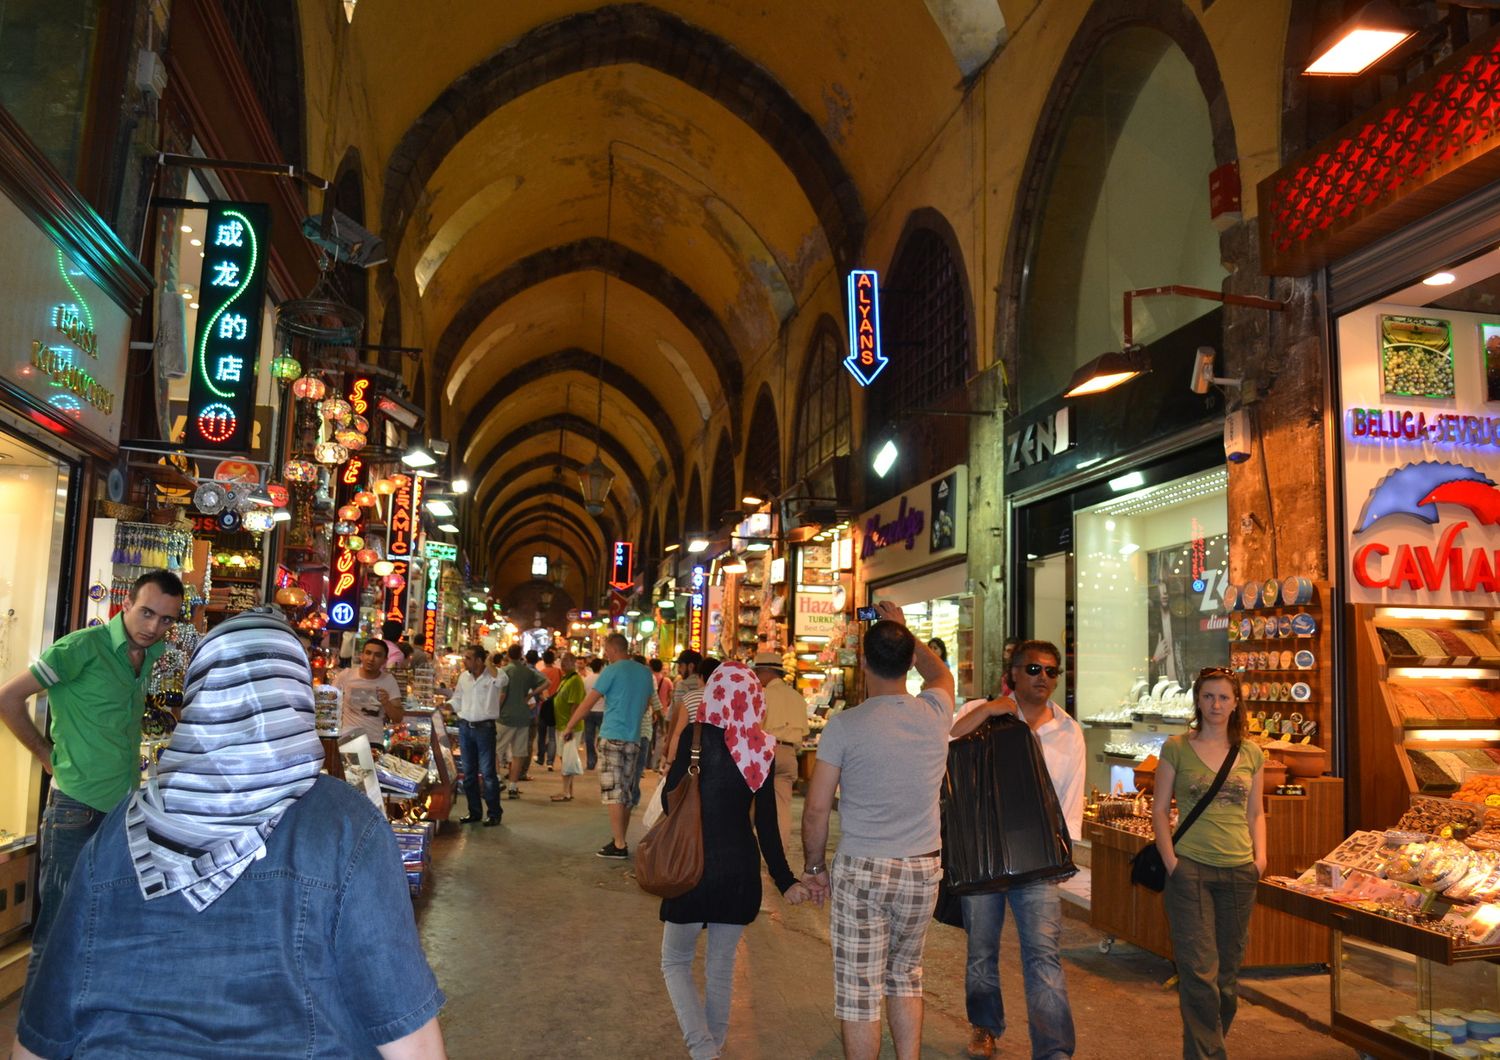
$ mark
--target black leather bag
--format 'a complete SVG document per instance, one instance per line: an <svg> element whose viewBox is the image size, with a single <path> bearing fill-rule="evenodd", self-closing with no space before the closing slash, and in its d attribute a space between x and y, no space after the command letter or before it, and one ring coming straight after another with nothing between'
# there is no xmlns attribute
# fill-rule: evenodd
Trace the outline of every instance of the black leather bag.
<svg viewBox="0 0 1500 1060"><path fill-rule="evenodd" d="M1075 874L1071 841L1040 746L1025 721L1012 714L1002 714L950 743L947 768L942 789L943 834L942 851L945 890L955 896L983 893L1034 882L1063 880Z"/></svg>
<svg viewBox="0 0 1500 1060"><path fill-rule="evenodd" d="M1164 890L1167 880L1166 866L1156 845L1153 841L1137 853L1131 862L1131 882L1153 891L1160 892ZM1230 750L1205 796L1197 802L1185 820L1181 821L1172 838L1174 848L1180 839L1217 795L1238 757L1240 748L1237 743Z"/></svg>

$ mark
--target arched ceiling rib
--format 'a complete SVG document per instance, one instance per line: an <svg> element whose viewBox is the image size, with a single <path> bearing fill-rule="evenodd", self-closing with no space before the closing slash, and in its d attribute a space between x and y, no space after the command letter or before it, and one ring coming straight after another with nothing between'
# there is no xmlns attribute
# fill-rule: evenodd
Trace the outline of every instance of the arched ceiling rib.
<svg viewBox="0 0 1500 1060"><path fill-rule="evenodd" d="M459 430L459 437L470 438L476 436L487 419L500 413L506 398L526 396L528 388L555 375L572 373L583 376L585 381L594 382L587 377L600 370L598 355L576 347L559 351L528 362L510 371L474 401ZM680 478L683 474L684 448L677 431L671 427L671 419L654 392L635 375L607 360L601 368L604 385L635 405L660 436L669 457L674 476ZM589 398L595 388L591 385L584 393Z"/></svg>
<svg viewBox="0 0 1500 1060"><path fill-rule="evenodd" d="M434 378L444 380L445 391L460 352L492 314L515 296L537 284L583 270L595 270L606 273L650 296L686 327L709 358L717 375L718 389L730 406L732 420L737 419L738 404L743 385L743 372L732 342L717 316L685 282L641 254L617 242L593 237L541 251L517 262L479 286L446 325L434 349Z"/></svg>
<svg viewBox="0 0 1500 1060"><path fill-rule="evenodd" d="M484 544L484 554L494 556L498 545L521 528L533 524L540 526L542 533L569 536L576 540L581 552L602 555L605 547L606 536L580 508L544 500L512 512L491 534Z"/></svg>
<svg viewBox="0 0 1500 1060"><path fill-rule="evenodd" d="M515 445L539 434L553 439L560 429L592 441L596 429L593 423L571 413L561 413L541 417L519 424L501 438L484 448L482 454L472 453L466 457L467 466L488 466L493 457L503 458L504 454ZM639 506L650 493L647 479L631 452L606 426L598 434L599 445L624 472L629 483L636 492L635 506ZM467 439L460 439L459 451L467 451Z"/></svg>
<svg viewBox="0 0 1500 1060"><path fill-rule="evenodd" d="M505 465L503 475L495 480L499 485L494 494L480 510L487 529L501 516L509 499L509 491L520 486L529 485L541 480L552 481L554 468L562 468L566 484L576 483L578 474L585 466L584 462L572 457L551 452L538 454L527 459ZM611 490L606 500L606 508L617 525L624 525L628 522L615 491Z"/></svg>
<svg viewBox="0 0 1500 1060"><path fill-rule="evenodd" d="M571 15L531 30L457 77L410 127L392 153L385 176L381 226L393 258L400 249L408 223L419 208L427 184L446 156L488 113L554 79L601 66L636 64L673 76L719 102L757 132L784 159L819 218L841 268L851 268L863 238L865 219L857 188L822 128L765 68L747 57L728 41L665 12L642 5L619 5Z"/></svg>
<svg viewBox="0 0 1500 1060"><path fill-rule="evenodd" d="M617 522L606 513L596 517L587 515L583 496L577 488L550 480L540 482L534 482L507 492L497 500L492 513L494 517L486 522L484 529L486 535L511 512L521 510L526 503L537 498L550 498L573 503L578 507L581 518L597 525L607 542L615 540L616 536L614 532L617 526L623 529L627 524Z"/></svg>
<svg viewBox="0 0 1500 1060"><path fill-rule="evenodd" d="M472 511L477 521L487 518L495 495L507 487L513 475L522 475L539 466L551 466L557 462L559 454L559 437L555 435L529 438L500 454L484 467L474 483ZM595 450L592 434L586 438L564 432L561 438L564 466L577 471L593 458ZM623 468L614 461L611 455L601 449L599 454L614 476L619 489L611 489L609 501L622 511L624 503L631 501L631 486Z"/></svg>

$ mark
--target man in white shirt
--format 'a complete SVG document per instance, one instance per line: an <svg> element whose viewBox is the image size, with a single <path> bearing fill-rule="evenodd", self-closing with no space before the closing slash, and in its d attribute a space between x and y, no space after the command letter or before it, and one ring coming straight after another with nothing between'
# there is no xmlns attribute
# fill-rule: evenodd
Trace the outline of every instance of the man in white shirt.
<svg viewBox="0 0 1500 1060"><path fill-rule="evenodd" d="M767 706L762 729L776 740L773 780L778 812L778 824L784 850L790 850L790 835L794 784L798 776L798 753L810 728L806 699L784 681L784 664L782 654L763 650L754 656L754 672L763 685Z"/></svg>
<svg viewBox="0 0 1500 1060"><path fill-rule="evenodd" d="M1032 1056L1037 1060L1072 1057L1075 1047L1074 1025L1060 958L1061 906L1057 883L1042 881L989 893L961 897L967 937L966 1004L971 1027L970 1058L991 1057L1006 1026L997 967L1007 900L1019 931ZM1082 727L1051 699L1063 664L1060 650L1049 641L1021 641L1012 655L1009 676L1014 695L968 704L953 723L952 737L964 736L1001 713L1017 713L1030 727L1040 746L1071 839L1081 836L1087 751Z"/></svg>
<svg viewBox="0 0 1500 1060"><path fill-rule="evenodd" d="M468 804L468 815L460 819L463 824L472 824L481 820L480 783L482 777L484 806L489 810L482 823L487 827L500 825L502 816L496 767L496 726L500 711L501 696L508 680L505 672L488 669L486 649L481 645L471 643L464 652L464 671L457 680L454 695L454 707L459 719L460 743L464 774L464 789Z"/></svg>

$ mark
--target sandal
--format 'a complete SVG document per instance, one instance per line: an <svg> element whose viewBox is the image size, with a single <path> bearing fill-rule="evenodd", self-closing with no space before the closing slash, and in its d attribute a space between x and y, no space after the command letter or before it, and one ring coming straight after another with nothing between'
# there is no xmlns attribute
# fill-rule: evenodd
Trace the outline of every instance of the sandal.
<svg viewBox="0 0 1500 1060"><path fill-rule="evenodd" d="M567 796L559 794L551 796L550 801L555 802L564 802L573 800L573 796L567 795Z"/></svg>

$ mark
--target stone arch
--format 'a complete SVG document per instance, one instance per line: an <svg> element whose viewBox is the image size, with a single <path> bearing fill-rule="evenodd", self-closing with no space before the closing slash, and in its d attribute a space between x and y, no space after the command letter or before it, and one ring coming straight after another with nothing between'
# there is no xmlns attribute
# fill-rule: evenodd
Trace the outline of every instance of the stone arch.
<svg viewBox="0 0 1500 1060"><path fill-rule="evenodd" d="M745 493L768 499L778 496L783 490L783 459L779 419L769 384L763 384L757 394L743 448L744 469L742 479Z"/></svg>
<svg viewBox="0 0 1500 1060"><path fill-rule="evenodd" d="M709 529L715 529L724 521L726 513L737 511L740 507L735 470L735 452L726 430L721 433L715 452L708 490L709 507L708 511Z"/></svg>
<svg viewBox="0 0 1500 1060"><path fill-rule="evenodd" d="M397 256L407 224L419 207L426 184L449 152L489 114L534 88L570 74L609 65L640 64L676 78L717 101L762 137L794 175L820 221L841 271L851 267L864 240L865 218L856 185L815 119L762 67L721 38L646 4L611 5L561 18L531 30L459 76L408 129L394 149L386 171L381 223L393 259Z"/></svg>
<svg viewBox="0 0 1500 1060"><path fill-rule="evenodd" d="M495 453L502 454L512 447L540 433L553 433L561 430L591 441L597 436L600 447L624 470L639 498L643 500L650 496L646 476L626 446L614 434L590 421L571 413L561 413L538 418L519 425L471 460L474 467L489 466ZM455 443L460 456L466 452L471 438L460 436Z"/></svg>
<svg viewBox="0 0 1500 1060"><path fill-rule="evenodd" d="M788 474L793 483L804 480L834 457L849 455L853 446L852 379L842 363L846 355L842 331L830 315L823 313L815 324L803 362L795 406L795 423Z"/></svg>
<svg viewBox="0 0 1500 1060"><path fill-rule="evenodd" d="M680 523L678 502L675 492L668 496L665 518L663 524L662 550L664 555L666 546L673 543L680 543L682 536L682 528Z"/></svg>
<svg viewBox="0 0 1500 1060"><path fill-rule="evenodd" d="M1053 152L1061 137L1070 101L1089 62L1110 36L1123 29L1140 26L1157 30L1169 38L1189 60L1208 106L1215 164L1223 164L1237 158L1236 140L1228 97L1218 67L1213 48L1195 14L1180 0L1132 0L1128 3L1091 5L1063 58L1041 110L1025 160L1000 273L996 308L995 343L1008 378L1007 400L1012 408L1018 407L1016 379L1021 311L1024 296L1026 271L1039 227L1040 209L1050 182Z"/></svg>
<svg viewBox="0 0 1500 1060"><path fill-rule="evenodd" d="M684 533L698 532L708 530L704 516L703 495L699 468L695 466L689 481L689 486L685 500L683 514L684 524L683 529Z"/></svg>
<svg viewBox="0 0 1500 1060"><path fill-rule="evenodd" d="M334 208L361 226L365 224L365 198L361 157L358 148L350 146L346 150L331 185L326 194L330 196ZM329 271L330 280L347 305L358 311L365 320L365 335L369 335L369 279L364 268L350 263L338 263Z"/></svg>
<svg viewBox="0 0 1500 1060"><path fill-rule="evenodd" d="M496 544L509 546L511 552L522 551L533 545L541 545L556 549L564 553L573 563L578 573L581 582L586 589L595 572L593 568L586 565L571 543L542 533L536 533L519 540L507 539ZM501 553L497 549L492 555L492 559Z"/></svg>
<svg viewBox="0 0 1500 1060"><path fill-rule="evenodd" d="M529 384L551 375L571 372L594 375L600 372L599 355L574 347L527 361L502 377L481 397L474 402L458 433L458 438L473 438L502 398ZM636 405L645 419L660 432L677 481L681 479L685 457L683 444L666 411L652 389L644 384L632 373L607 360L602 365L602 375L606 386L619 392Z"/></svg>
<svg viewBox="0 0 1500 1060"><path fill-rule="evenodd" d="M663 305L694 335L715 367L719 385L733 413L737 407L743 385L741 365L733 343L718 316L687 283L662 266L621 243L595 236L542 250L512 264L475 289L445 327L433 350L434 376L445 385L464 346L490 315L517 294L549 280L583 270L597 270L634 287Z"/></svg>

